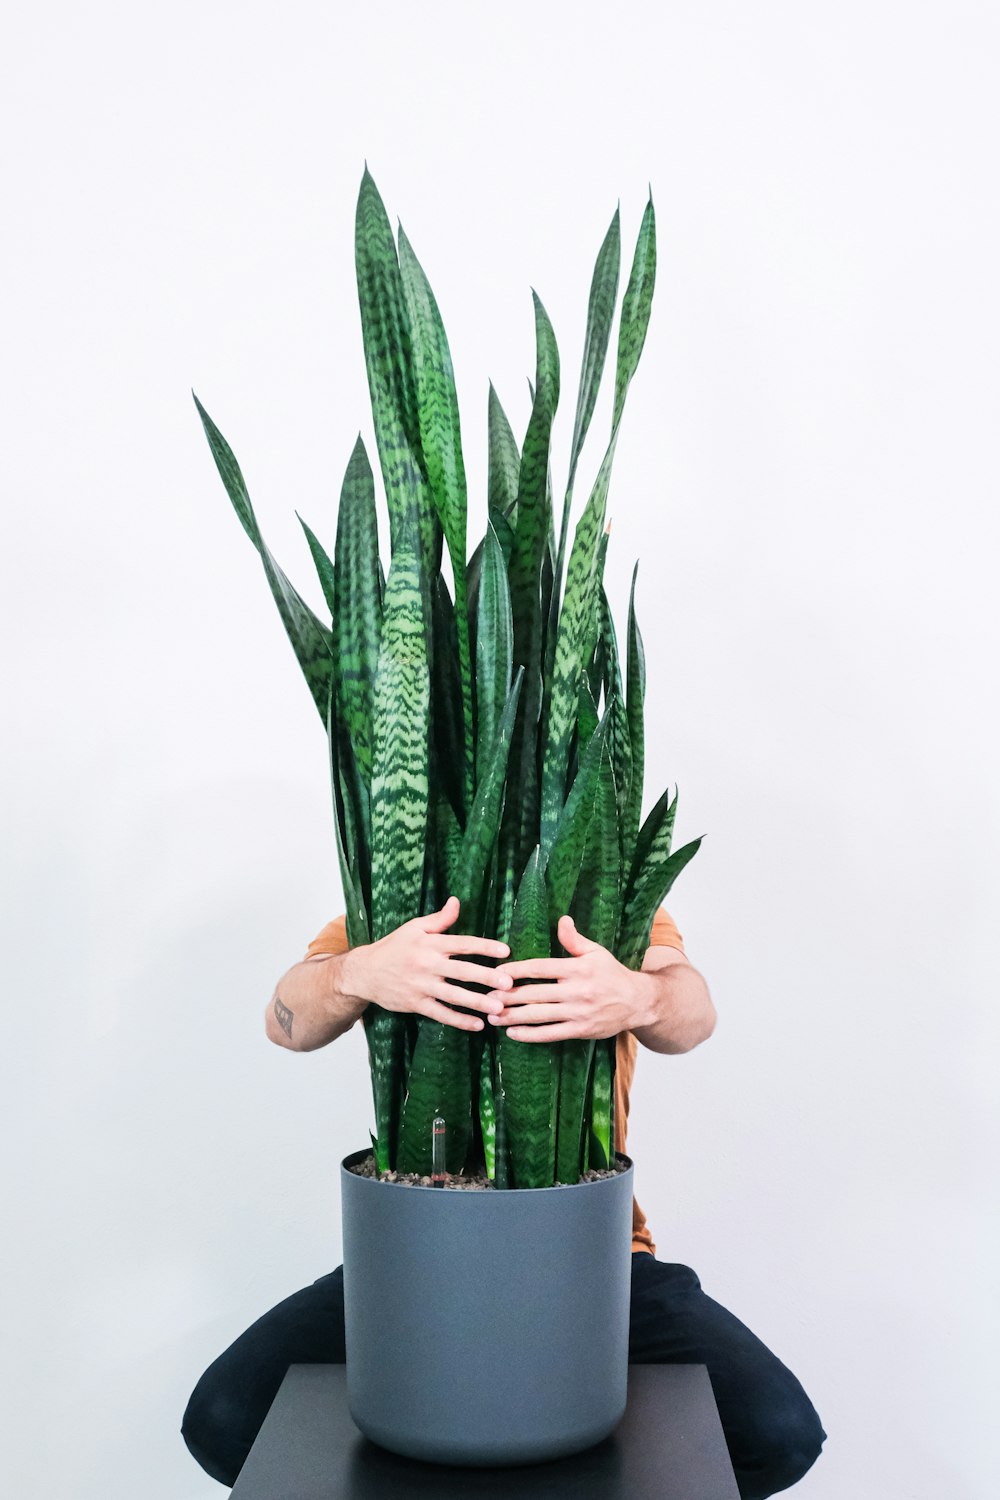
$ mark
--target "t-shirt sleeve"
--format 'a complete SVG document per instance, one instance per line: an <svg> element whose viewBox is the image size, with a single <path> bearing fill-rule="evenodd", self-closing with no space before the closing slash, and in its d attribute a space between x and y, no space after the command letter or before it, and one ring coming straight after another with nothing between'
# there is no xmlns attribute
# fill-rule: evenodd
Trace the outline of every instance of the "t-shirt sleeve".
<svg viewBox="0 0 1000 1500"><path fill-rule="evenodd" d="M653 920L649 946L671 946L683 953L685 952L682 938L673 920L662 905L656 913Z"/></svg>
<svg viewBox="0 0 1000 1500"><path fill-rule="evenodd" d="M336 954L345 952L349 947L346 928L346 912L327 923L310 943L306 952L305 959L319 954Z"/></svg>

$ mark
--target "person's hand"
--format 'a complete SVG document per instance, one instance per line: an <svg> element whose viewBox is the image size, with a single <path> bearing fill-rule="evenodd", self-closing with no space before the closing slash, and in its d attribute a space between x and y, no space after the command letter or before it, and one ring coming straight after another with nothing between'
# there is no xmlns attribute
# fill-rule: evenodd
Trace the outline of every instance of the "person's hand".
<svg viewBox="0 0 1000 1500"><path fill-rule="evenodd" d="M502 1008L488 1017L493 1025L508 1027L507 1035L516 1041L551 1042L576 1038L605 1038L648 1022L647 999L636 972L627 968L606 948L581 934L570 916L561 916L557 929L559 940L570 956L565 958L537 958L501 963L494 971L495 978L505 975L515 980L544 981L520 984L505 994L498 985L485 999L500 1000Z"/></svg>
<svg viewBox="0 0 1000 1500"><path fill-rule="evenodd" d="M364 960L366 997L387 1010L419 1014L459 1029L481 1030L485 1022L453 1008L461 1005L487 1013L503 1010L503 994L513 986L513 979L479 963L464 961L451 955L481 955L492 958L502 958L510 953L509 945L497 939L445 933L458 917L461 902L451 895L439 911L408 920L377 941L354 950ZM496 986L488 995L461 987L457 980Z"/></svg>

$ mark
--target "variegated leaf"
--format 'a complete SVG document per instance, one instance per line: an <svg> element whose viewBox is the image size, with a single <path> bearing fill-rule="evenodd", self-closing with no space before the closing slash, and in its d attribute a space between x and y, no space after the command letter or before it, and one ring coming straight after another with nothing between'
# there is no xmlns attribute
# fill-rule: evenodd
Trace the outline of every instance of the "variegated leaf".
<svg viewBox="0 0 1000 1500"><path fill-rule="evenodd" d="M551 1186L555 1179L556 1121L560 1043L517 1042L503 1028L497 1041L497 1052L506 1105L506 1133L514 1188ZM522 875L515 900L509 941L512 961L551 955L547 895L539 848L536 846Z"/></svg>
<svg viewBox="0 0 1000 1500"><path fill-rule="evenodd" d="M262 537L242 473L228 443L198 399L192 392L218 471L241 524L260 555L274 601L322 721L325 726L330 683L334 668L332 634L299 595L271 554Z"/></svg>

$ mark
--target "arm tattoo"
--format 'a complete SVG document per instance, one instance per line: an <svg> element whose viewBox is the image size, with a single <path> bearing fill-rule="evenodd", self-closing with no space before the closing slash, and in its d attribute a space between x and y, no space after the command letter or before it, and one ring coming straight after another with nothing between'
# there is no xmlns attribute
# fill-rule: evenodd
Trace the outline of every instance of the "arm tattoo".
<svg viewBox="0 0 1000 1500"><path fill-rule="evenodd" d="M274 1001L274 1014L283 1031L290 1039L292 1033L293 1013L275 994Z"/></svg>

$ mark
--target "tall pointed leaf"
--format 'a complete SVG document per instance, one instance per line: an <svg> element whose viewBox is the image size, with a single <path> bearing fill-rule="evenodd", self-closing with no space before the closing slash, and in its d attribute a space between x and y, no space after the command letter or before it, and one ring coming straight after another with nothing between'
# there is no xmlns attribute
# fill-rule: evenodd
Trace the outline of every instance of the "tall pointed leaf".
<svg viewBox="0 0 1000 1500"><path fill-rule="evenodd" d="M382 200L366 165L359 192L355 225L355 259L363 340L375 432L389 512L391 551L394 555L400 533L412 521L420 530L419 567L429 580L439 569L443 534L426 477L421 446L410 329L395 243ZM430 593L426 593L425 602L429 617Z"/></svg>
<svg viewBox="0 0 1000 1500"><path fill-rule="evenodd" d="M514 434L492 383L490 381L488 404L488 505L490 510L500 509L506 518L513 522L515 518L521 457Z"/></svg>
<svg viewBox="0 0 1000 1500"><path fill-rule="evenodd" d="M597 1039L590 1082L589 1117L590 1123L588 1149L588 1166L600 1170L607 1169L613 1161L613 1104L615 1037Z"/></svg>
<svg viewBox="0 0 1000 1500"><path fill-rule="evenodd" d="M359 433L349 460L341 489L335 542L333 632L337 662L338 704L345 731L352 744L365 785L371 787L373 754L373 703L382 625L384 586L381 573L373 476L364 445Z"/></svg>
<svg viewBox="0 0 1000 1500"><path fill-rule="evenodd" d="M559 1051L561 1044L514 1041L503 1028L497 1044L499 1066L506 1102L506 1132L514 1188L550 1186L554 1182ZM511 960L550 956L548 902L539 849L535 848L522 875L514 905L510 936Z"/></svg>
<svg viewBox="0 0 1000 1500"><path fill-rule="evenodd" d="M432 725L435 776L441 781L454 808L461 811L464 821L466 804L463 776L463 755L462 692L455 610L444 575L438 572L433 583L433 630L431 639Z"/></svg>
<svg viewBox="0 0 1000 1500"><path fill-rule="evenodd" d="M611 757L605 744L600 764L593 816L589 826L581 873L573 904L574 923L583 935L614 951L620 910L620 863L616 792ZM559 1182L576 1183L583 1166L588 1145L584 1129L595 1043L592 1038L566 1040L563 1044L560 1070L557 1175Z"/></svg>
<svg viewBox="0 0 1000 1500"><path fill-rule="evenodd" d="M671 799L669 787L662 793L640 828L634 848L625 894L627 901L655 843L661 858L670 854L677 807L677 790L675 786L673 799Z"/></svg>
<svg viewBox="0 0 1000 1500"><path fill-rule="evenodd" d="M335 590L334 565L319 540L300 514L296 510L296 514L307 540L327 606L332 618L335 610Z"/></svg>
<svg viewBox="0 0 1000 1500"><path fill-rule="evenodd" d="M485 1168L488 1177L492 1182L496 1175L496 1108L493 1078L493 1052L491 1046L483 1045L480 1059L479 1096L480 1129L482 1134Z"/></svg>
<svg viewBox="0 0 1000 1500"><path fill-rule="evenodd" d="M406 1098L403 1107L398 1161L400 1171L429 1175L432 1167L432 1131L434 1118L441 1115L446 1123L446 1170L457 1174L465 1166L472 1126L472 1093L470 1071L470 1032L425 1017L421 1023L408 1074Z"/></svg>
<svg viewBox="0 0 1000 1500"><path fill-rule="evenodd" d="M650 193L641 224L628 283L623 300L619 336L612 429L617 429L621 419L628 386L637 368L648 328L655 282L656 258L655 214Z"/></svg>
<svg viewBox="0 0 1000 1500"><path fill-rule="evenodd" d="M552 670L550 702L546 725L542 780L541 833L543 849L550 843L565 792L570 746L576 713L579 673L584 661L587 634L596 595L599 534L603 526L611 472L627 390L636 369L646 335L655 280L656 250L654 213L650 197L643 219L623 304L619 336L614 411L611 438L589 498L576 528L567 573L566 587L559 616Z"/></svg>
<svg viewBox="0 0 1000 1500"><path fill-rule="evenodd" d="M368 906L355 873L359 856L356 833L351 813L346 806L338 762L336 726L333 708L334 698L332 682L327 717L327 734L335 819L335 833L345 904L345 924L348 943L353 947L368 943L371 939Z"/></svg>
<svg viewBox="0 0 1000 1500"><path fill-rule="evenodd" d="M386 586L383 621L373 705L374 743L371 808L372 830L372 932L376 940L419 913L428 818L428 749L429 671L415 527L400 531ZM372 1063L378 1139L381 1154L393 1163L399 1127L404 1016L370 1004L363 1015Z"/></svg>
<svg viewBox="0 0 1000 1500"><path fill-rule="evenodd" d="M508 803L505 843L515 868L522 868L537 828L539 793L536 763L537 728L540 709L543 639L540 583L543 555L548 536L547 483L551 429L559 397L559 356L551 324L539 297L533 291L536 331L536 374L534 403L522 451L518 488L517 521L510 564L510 589L513 615L514 663L525 667L525 681L515 735L512 769L519 796Z"/></svg>
<svg viewBox="0 0 1000 1500"><path fill-rule="evenodd" d="M637 561L633 570L629 603L626 684L627 689L626 700L631 758L631 774L623 833L623 849L628 860L635 847L641 815L644 778L644 723L645 661L643 644L635 610L635 588L638 566Z"/></svg>
<svg viewBox="0 0 1000 1500"><path fill-rule="evenodd" d="M475 922L477 929L481 924L481 913L486 875L498 835L501 819L506 774L514 724L523 680L523 669L519 668L510 690L494 743L492 758L477 786L464 835L453 890L461 902L463 913L468 912L468 922Z"/></svg>
<svg viewBox="0 0 1000 1500"><path fill-rule="evenodd" d="M542 713L543 736L547 730L559 611L570 513L577 466L596 402L606 358L618 289L620 269L620 213L618 206L600 249L593 273L588 302L587 322L571 451L569 474L563 505L558 550L555 560L546 634L546 663Z"/></svg>
<svg viewBox="0 0 1000 1500"><path fill-rule="evenodd" d="M619 959L627 967L638 969L648 945L655 913L671 889L677 877L698 851L702 840L698 838L666 857L661 857L655 842L625 908L622 924L622 934L619 944Z"/></svg>
<svg viewBox="0 0 1000 1500"><path fill-rule="evenodd" d="M545 868L545 875L549 901L549 920L554 931L561 916L570 912L584 858L590 824L593 816L598 780L605 754L610 717L606 714L588 743L559 821Z"/></svg>
<svg viewBox="0 0 1000 1500"><path fill-rule="evenodd" d="M467 544L466 540L467 490L454 372L447 338L434 293L401 225L399 229L399 265L410 328L418 422L424 465L434 504L442 524L452 565L461 692L464 754L463 809L470 804L474 783L474 741L470 645L466 593Z"/></svg>
<svg viewBox="0 0 1000 1500"><path fill-rule="evenodd" d="M393 556L387 583L373 707L375 733L372 788L373 896L373 929L376 939L419 913L420 886L428 819L428 765L429 667L414 537L402 535Z"/></svg>
<svg viewBox="0 0 1000 1500"><path fill-rule="evenodd" d="M609 743L618 797L618 827L622 857L631 859L632 847L625 842L626 818L630 793L632 770L632 757L629 722L615 629L606 593L602 585L600 592L601 638L604 650L604 691L606 701L613 703L612 722Z"/></svg>
<svg viewBox="0 0 1000 1500"><path fill-rule="evenodd" d="M504 706L510 691L513 657L513 633L510 594L506 568L499 539L493 525L488 523L478 597L478 620L476 634L477 726L477 779L482 777L493 751Z"/></svg>
<svg viewBox="0 0 1000 1500"><path fill-rule="evenodd" d="M555 572L555 593L558 594L562 579L569 517L577 466L595 406L603 373L613 320L620 275L620 209L617 207L598 254L593 273L588 301L587 321L570 458L569 474L563 506L558 554ZM552 620L552 639L554 648L555 614Z"/></svg>
<svg viewBox="0 0 1000 1500"><path fill-rule="evenodd" d="M196 396L192 393L218 471L244 529L260 555L272 594L293 649L324 725L326 721L330 681L333 673L333 644L331 632L317 617L296 591L268 549L261 534L242 473L229 445Z"/></svg>

